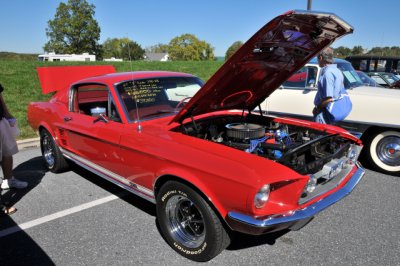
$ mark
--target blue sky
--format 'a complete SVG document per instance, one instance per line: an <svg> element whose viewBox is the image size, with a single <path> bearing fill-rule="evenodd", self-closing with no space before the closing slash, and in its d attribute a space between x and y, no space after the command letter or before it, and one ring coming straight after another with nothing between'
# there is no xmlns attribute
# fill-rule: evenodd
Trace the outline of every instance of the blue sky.
<svg viewBox="0 0 400 266"><path fill-rule="evenodd" d="M173 0L166 1L156 0L149 1L135 0L86 0L96 6L95 18L99 23L101 30L100 44L108 38L116 38L127 37L135 41L144 48L159 43L167 44L173 38L185 33L190 33L209 43L215 48L214 52L215 56L224 56L227 49L235 41L246 41L262 26L276 16L293 9L307 9L307 0ZM334 43L333 47L344 46L351 48L357 44L369 49L376 46L400 46L400 35L399 22L400 0L312 0L312 10L316 11L333 12L352 25L355 29L353 34L346 36ZM0 51L24 53L42 53L44 44L48 41L45 32L48 20L53 19L57 8L60 2L67 2L67 0L0 0Z"/></svg>

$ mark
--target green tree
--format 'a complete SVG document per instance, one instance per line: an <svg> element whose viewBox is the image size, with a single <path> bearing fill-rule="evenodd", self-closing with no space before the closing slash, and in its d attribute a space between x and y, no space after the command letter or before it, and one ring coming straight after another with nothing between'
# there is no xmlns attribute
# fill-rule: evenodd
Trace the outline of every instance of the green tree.
<svg viewBox="0 0 400 266"><path fill-rule="evenodd" d="M164 44L158 43L158 44L148 47L144 50L146 50L146 52L157 53L168 53L168 48L170 47L166 44Z"/></svg>
<svg viewBox="0 0 400 266"><path fill-rule="evenodd" d="M344 58L352 54L352 53L351 49L348 48L343 46L341 46L335 49L334 50L334 54L335 56L340 58Z"/></svg>
<svg viewBox="0 0 400 266"><path fill-rule="evenodd" d="M396 46L393 46L389 48L388 55L391 56L400 56L400 47Z"/></svg>
<svg viewBox="0 0 400 266"><path fill-rule="evenodd" d="M364 50L362 46L354 46L351 53L353 55L360 55L364 54Z"/></svg>
<svg viewBox="0 0 400 266"><path fill-rule="evenodd" d="M46 29L46 34L49 40L44 46L44 51L49 52L63 53L72 54L72 53L79 54L86 52L100 56L101 48L97 41L100 39L100 28L97 22L94 18L95 10L95 6L92 4L88 4L87 0L68 0L67 4L61 2L57 9L54 19L48 21L48 26Z"/></svg>
<svg viewBox="0 0 400 266"><path fill-rule="evenodd" d="M104 58L109 58L113 57L117 58L121 58L125 60L139 60L143 58L145 52L140 45L133 41L128 38L109 38L102 44Z"/></svg>
<svg viewBox="0 0 400 266"><path fill-rule="evenodd" d="M374 47L370 50L369 50L367 54L369 55L380 56L400 56L400 47L396 46L391 46L393 47Z"/></svg>
<svg viewBox="0 0 400 266"><path fill-rule="evenodd" d="M199 40L195 35L189 34L184 34L174 38L170 41L169 46L168 52L169 54L169 58L174 61L180 60L185 61L195 61L210 60L214 60L214 52L213 54L214 48L210 44L204 41Z"/></svg>
<svg viewBox="0 0 400 266"><path fill-rule="evenodd" d="M145 50L137 43L131 40L123 44L121 52L122 52L122 58L125 60L139 60L143 59L145 52Z"/></svg>
<svg viewBox="0 0 400 266"><path fill-rule="evenodd" d="M384 51L385 50L380 47L374 47L370 50L369 50L367 54L370 55L383 56L385 55Z"/></svg>
<svg viewBox="0 0 400 266"><path fill-rule="evenodd" d="M233 43L227 50L225 56L225 60L226 60L238 50L243 44L243 42L239 41L237 41Z"/></svg>
<svg viewBox="0 0 400 266"><path fill-rule="evenodd" d="M110 57L118 58L122 58L122 47L121 43L123 40L124 39L112 38L107 38L102 45L103 51L103 57L106 58L112 58Z"/></svg>

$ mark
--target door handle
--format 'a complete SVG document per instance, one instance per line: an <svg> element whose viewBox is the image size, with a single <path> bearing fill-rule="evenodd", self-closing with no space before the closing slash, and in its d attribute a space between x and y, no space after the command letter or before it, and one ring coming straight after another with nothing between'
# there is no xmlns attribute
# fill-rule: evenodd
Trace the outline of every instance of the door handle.
<svg viewBox="0 0 400 266"><path fill-rule="evenodd" d="M64 117L64 121L67 122L71 121L72 119L72 117Z"/></svg>

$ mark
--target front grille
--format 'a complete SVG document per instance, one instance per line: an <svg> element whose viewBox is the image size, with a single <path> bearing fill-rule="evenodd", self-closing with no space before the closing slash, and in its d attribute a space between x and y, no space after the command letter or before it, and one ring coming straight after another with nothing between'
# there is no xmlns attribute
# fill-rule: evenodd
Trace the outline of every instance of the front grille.
<svg viewBox="0 0 400 266"><path fill-rule="evenodd" d="M305 191L305 189L303 193L298 202L300 205L305 203L337 187L350 172L353 168L355 164L349 164L347 156L342 158L333 160L324 165L323 169L313 175L317 177L317 185L314 191L310 193ZM339 169L335 167L341 167Z"/></svg>

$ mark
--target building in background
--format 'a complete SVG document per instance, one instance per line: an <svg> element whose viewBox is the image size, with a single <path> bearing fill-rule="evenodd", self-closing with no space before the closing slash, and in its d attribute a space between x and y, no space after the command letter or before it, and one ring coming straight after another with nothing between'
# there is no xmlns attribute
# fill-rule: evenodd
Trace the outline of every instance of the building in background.
<svg viewBox="0 0 400 266"><path fill-rule="evenodd" d="M77 54L61 54L51 53L47 53L45 54L39 55L38 58L39 61L72 61L96 61L96 56L94 55L90 55L89 53Z"/></svg>
<svg viewBox="0 0 400 266"><path fill-rule="evenodd" d="M110 57L112 58L104 58L103 61L112 62L121 62L124 60L120 58Z"/></svg>
<svg viewBox="0 0 400 266"><path fill-rule="evenodd" d="M149 61L169 61L169 57L168 53L146 53L144 56L144 60Z"/></svg>

